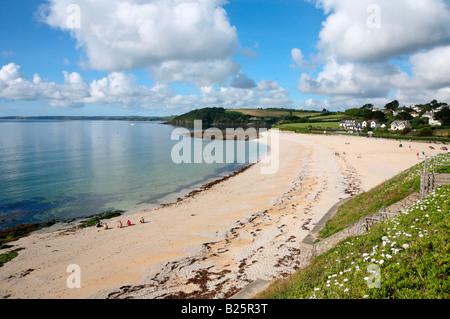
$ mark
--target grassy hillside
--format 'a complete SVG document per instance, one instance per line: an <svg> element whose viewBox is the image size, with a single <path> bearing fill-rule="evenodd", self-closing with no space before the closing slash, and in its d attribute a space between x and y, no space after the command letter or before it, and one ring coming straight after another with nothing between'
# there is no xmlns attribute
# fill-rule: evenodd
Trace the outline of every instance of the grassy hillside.
<svg viewBox="0 0 450 319"><path fill-rule="evenodd" d="M200 120L206 124L220 123L221 124L244 124L249 122L250 115L246 115L238 112L229 112L222 108L204 108L202 109L194 110L182 115L178 116L169 121L178 124L191 124L195 122L193 121Z"/></svg>
<svg viewBox="0 0 450 319"><path fill-rule="evenodd" d="M363 236L348 239L329 251L315 259L311 265L301 270L288 279L276 282L267 290L256 298L305 299L311 298L324 299L428 299L442 298L447 300L450 296L450 282L448 278L450 271L450 223L449 212L450 186L444 186L412 207L386 222L374 226L369 233Z"/></svg>
<svg viewBox="0 0 450 319"><path fill-rule="evenodd" d="M321 129L325 130L329 129L333 129L335 130L340 128L339 124L341 124L339 122L335 122L329 121L331 122L326 122L306 123L295 123L283 124L276 127L279 128L283 130L294 131L311 128L316 129Z"/></svg>
<svg viewBox="0 0 450 319"><path fill-rule="evenodd" d="M254 117L262 117L260 118L269 117L276 117L291 116L296 116L301 118L304 117L316 116L320 114L320 112L308 111L303 111L283 109L231 109L226 112L237 112Z"/></svg>
<svg viewBox="0 0 450 319"><path fill-rule="evenodd" d="M349 238L334 248L314 259L311 264L287 279L277 281L267 290L257 296L257 298L278 298L282 299L297 298L351 299L356 298L450 298L450 282L448 278L450 271L450 234L449 230L450 224L449 212L450 208L450 186L445 186L387 222L376 225L364 236ZM423 170L423 162L403 172L392 179L368 192L354 198L341 207L320 233L321 237L327 237L350 225L358 220L375 212L383 206L388 206L404 198L413 192L418 192L420 187L420 174ZM445 169L450 165L450 154L441 154L433 159L435 166ZM374 288L372 284L379 282L379 286ZM379 271L379 275L370 272L374 270Z"/></svg>

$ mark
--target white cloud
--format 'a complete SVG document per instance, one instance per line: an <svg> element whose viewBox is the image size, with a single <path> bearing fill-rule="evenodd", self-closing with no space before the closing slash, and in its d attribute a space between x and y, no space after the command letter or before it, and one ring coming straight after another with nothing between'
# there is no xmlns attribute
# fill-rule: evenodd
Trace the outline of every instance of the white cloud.
<svg viewBox="0 0 450 319"><path fill-rule="evenodd" d="M413 55L410 59L410 63L412 66L412 70L414 77L409 85L418 87L419 88L432 89L446 87L450 87L450 46L446 46L444 47L438 47L426 52L421 52Z"/></svg>
<svg viewBox="0 0 450 319"><path fill-rule="evenodd" d="M277 90L280 88L277 82L269 80L261 80L257 85L258 89L264 91L268 91Z"/></svg>
<svg viewBox="0 0 450 319"><path fill-rule="evenodd" d="M73 0L48 0L48 5L42 8L42 17L50 26L70 32L77 42L78 47L84 51L87 58L86 65L91 68L113 72L130 70L138 68L148 68L157 77L169 81L197 81L200 76L197 67L203 70L209 65L214 64L219 70L211 73L211 78L206 80L208 71L201 76L203 83L213 83L222 81L225 76L230 76L236 73L236 64L229 61L239 44L236 28L231 25L226 12L223 8L224 0L156 0L152 1L132 0L116 0L100 1L80 0L76 2L79 8L79 28L71 28L71 12L66 12ZM163 77L162 72L168 69L170 76Z"/></svg>
<svg viewBox="0 0 450 319"><path fill-rule="evenodd" d="M172 60L163 62L157 66L153 66L149 69L154 80L159 82L174 83L172 82L191 83L197 86L207 86L215 83L221 85L223 85L231 75L238 73L241 66L230 58L221 60L212 60L188 62Z"/></svg>
<svg viewBox="0 0 450 319"><path fill-rule="evenodd" d="M306 68L310 66L309 64L304 58L303 52L299 49L297 48L295 48L291 50L291 55L292 59L296 64L298 67L302 68Z"/></svg>
<svg viewBox="0 0 450 319"><path fill-rule="evenodd" d="M213 87L205 87L201 88L201 94L200 105L218 106L222 106L226 108L256 108L279 107L288 107L292 105L292 101L290 100L288 91L278 86L275 82L269 81L262 81L255 87L251 89L243 89L231 87L222 87L218 89L214 89Z"/></svg>
<svg viewBox="0 0 450 319"><path fill-rule="evenodd" d="M78 73L70 73L64 72L64 84L58 84L44 80L36 73L33 77L33 81L28 81L19 71L20 67L14 63L11 63L2 67L0 71L0 98L13 101L16 100L24 100L28 101L42 99L48 100L50 105L56 107L80 107L84 105L82 101L88 94L88 85Z"/></svg>
<svg viewBox="0 0 450 319"><path fill-rule="evenodd" d="M319 38L319 47L324 51L330 52L341 58L354 61L383 61L401 55L413 54L419 50L432 48L437 45L450 42L450 10L448 4L443 0L422 0L418 1L402 0L393 1L389 0L316 0L316 4L324 8L326 12L330 13L323 25ZM372 20L379 12L379 27L374 26ZM378 11L371 10L375 5Z"/></svg>
<svg viewBox="0 0 450 319"><path fill-rule="evenodd" d="M249 89L257 87L257 85L253 79L251 79L246 75L242 73L238 73L235 77L233 77L230 83L230 86L234 88Z"/></svg>
<svg viewBox="0 0 450 319"><path fill-rule="evenodd" d="M416 1L402 0L395 1L385 0L309 0L324 10L327 15L320 33L315 60L320 60L323 65L317 74L303 73L299 80L298 91L323 97L321 99L309 99L305 104L335 103L335 108L348 107L355 107L357 103L382 103L398 98L402 104L428 102L436 98L442 101L449 101L450 79L450 27L450 10L448 0L420 0ZM401 58L413 73L409 76L402 68L394 65L392 61ZM300 50L292 49L292 60L302 63L304 60Z"/></svg>
<svg viewBox="0 0 450 319"><path fill-rule="evenodd" d="M332 56L324 66L322 71L314 78L304 72L300 78L298 88L302 93L324 95L337 95L350 97L371 98L375 98L381 96L387 96L390 92L393 86L400 80L405 81L407 76L396 67L386 63L367 64L355 62L338 63Z"/></svg>
<svg viewBox="0 0 450 319"><path fill-rule="evenodd" d="M140 107L150 109L161 108L186 111L207 106L240 107L252 108L263 107L285 107L292 104L289 98L289 92L279 86L276 82L263 80L251 88L246 89L231 87L222 87L206 86L200 87L198 94L177 94L166 83L158 83L150 87L139 85L135 76L124 72L113 72L102 78L88 84L81 75L75 72L69 73L64 71L64 84L59 84L43 79L36 73L31 81L27 80L19 71L21 66L11 63L0 68L0 99L12 101L24 100L29 101L44 100L54 107L81 107L89 103L108 105L118 105L126 108L131 107Z"/></svg>

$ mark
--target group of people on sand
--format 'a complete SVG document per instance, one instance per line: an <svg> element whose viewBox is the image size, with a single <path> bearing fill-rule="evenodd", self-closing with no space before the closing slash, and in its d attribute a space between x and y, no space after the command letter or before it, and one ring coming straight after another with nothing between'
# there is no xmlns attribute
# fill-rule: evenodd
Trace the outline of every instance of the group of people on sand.
<svg viewBox="0 0 450 319"><path fill-rule="evenodd" d="M110 228L109 227L107 223L103 223L99 221L98 221L96 225L97 228L99 228L103 227L105 231L106 230ZM116 227L119 228L123 228L123 226L122 221L119 220ZM130 220L127 220L127 226L132 226L132 224ZM145 224L144 218L145 217L142 217L139 222L143 224L144 222Z"/></svg>

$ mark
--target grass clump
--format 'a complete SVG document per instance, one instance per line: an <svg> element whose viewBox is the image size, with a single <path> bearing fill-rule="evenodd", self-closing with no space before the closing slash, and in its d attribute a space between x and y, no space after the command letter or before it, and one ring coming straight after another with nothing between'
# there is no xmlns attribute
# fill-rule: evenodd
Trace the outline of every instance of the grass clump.
<svg viewBox="0 0 450 319"><path fill-rule="evenodd" d="M436 167L435 172L437 173L446 174L450 174L450 165L444 165Z"/></svg>
<svg viewBox="0 0 450 319"><path fill-rule="evenodd" d="M18 254L17 250L15 250L4 254L0 254L0 267L1 267L7 262L13 259L18 256Z"/></svg>
<svg viewBox="0 0 450 319"><path fill-rule="evenodd" d="M0 249L10 248L11 246L6 244L19 239L28 235L33 232L42 228L50 227L56 223L56 220L54 220L44 223L39 223L23 224L4 230L0 232Z"/></svg>
<svg viewBox="0 0 450 319"><path fill-rule="evenodd" d="M287 279L276 282L267 290L257 296L257 298L276 299L398 299L448 299L450 295L450 254L450 217L450 186L442 186L423 200L388 221L376 225L364 236L349 238L327 252L319 256L308 266Z"/></svg>

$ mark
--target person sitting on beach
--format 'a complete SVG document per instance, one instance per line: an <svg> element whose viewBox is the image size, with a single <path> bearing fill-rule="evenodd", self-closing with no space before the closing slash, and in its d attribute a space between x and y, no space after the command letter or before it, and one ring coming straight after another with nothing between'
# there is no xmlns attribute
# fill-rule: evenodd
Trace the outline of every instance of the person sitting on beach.
<svg viewBox="0 0 450 319"><path fill-rule="evenodd" d="M97 228L99 228L103 226L101 222L99 220L96 225Z"/></svg>
<svg viewBox="0 0 450 319"><path fill-rule="evenodd" d="M140 223L143 223L141 224L145 223L144 218L143 216L140 220Z"/></svg>
<svg viewBox="0 0 450 319"><path fill-rule="evenodd" d="M117 228L122 228L122 226L123 226L121 221L119 221L117 225Z"/></svg>
<svg viewBox="0 0 450 319"><path fill-rule="evenodd" d="M127 224L129 226L131 226L132 225L130 221L128 219Z"/></svg>
<svg viewBox="0 0 450 319"><path fill-rule="evenodd" d="M107 230L108 228L108 227L107 223L104 223L103 226L104 230Z"/></svg>

